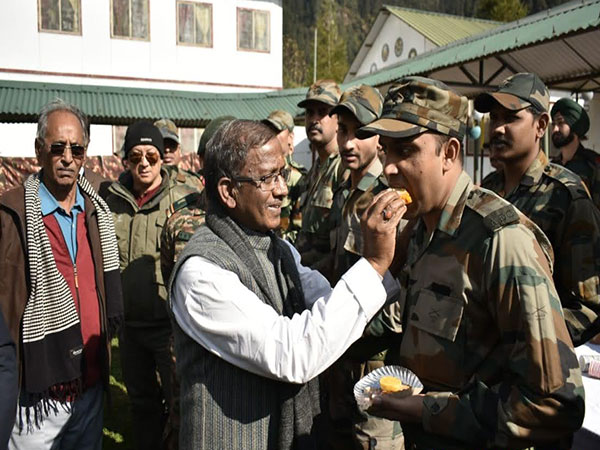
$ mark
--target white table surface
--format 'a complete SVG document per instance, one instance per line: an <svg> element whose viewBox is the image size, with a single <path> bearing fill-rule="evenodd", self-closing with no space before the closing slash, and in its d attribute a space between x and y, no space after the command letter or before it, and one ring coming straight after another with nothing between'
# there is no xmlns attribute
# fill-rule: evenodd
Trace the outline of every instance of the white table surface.
<svg viewBox="0 0 600 450"><path fill-rule="evenodd" d="M583 384L585 391L585 404L586 408L584 420L582 427L600 436L600 379L590 377L586 374L582 373ZM600 355L600 345L596 345L588 343L587 344L580 346L575 349L578 357L584 355Z"/></svg>

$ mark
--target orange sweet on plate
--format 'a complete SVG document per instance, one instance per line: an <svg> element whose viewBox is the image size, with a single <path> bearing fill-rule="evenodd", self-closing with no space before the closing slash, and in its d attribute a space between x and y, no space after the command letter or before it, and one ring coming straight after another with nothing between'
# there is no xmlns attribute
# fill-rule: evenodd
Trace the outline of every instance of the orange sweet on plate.
<svg viewBox="0 0 600 450"><path fill-rule="evenodd" d="M395 377L391 376L383 376L379 381L381 389L385 393L392 393L399 392L404 390L409 389L410 386L403 384L401 380Z"/></svg>

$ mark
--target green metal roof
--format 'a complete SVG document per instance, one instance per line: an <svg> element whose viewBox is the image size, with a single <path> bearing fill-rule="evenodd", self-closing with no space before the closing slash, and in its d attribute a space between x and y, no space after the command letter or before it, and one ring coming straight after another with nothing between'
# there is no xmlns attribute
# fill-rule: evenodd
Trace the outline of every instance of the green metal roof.
<svg viewBox="0 0 600 450"><path fill-rule="evenodd" d="M600 25L600 0L591 1L577 0L562 5L495 28L489 31L463 39L423 54L417 57L373 74L355 78L349 85L362 83L380 86L410 75L425 75L447 67L454 66L486 57L505 53L589 31L597 30ZM584 46L592 61L590 69L597 72L600 65L595 64L599 41L595 39ZM549 69L559 67L562 60L554 55L554 59L546 59L543 64ZM537 72L545 81L549 79L540 68ZM567 75L570 67L564 67L564 71ZM586 60L587 65L590 66L590 60ZM571 50L571 54L578 52Z"/></svg>
<svg viewBox="0 0 600 450"><path fill-rule="evenodd" d="M259 93L211 93L98 86L12 81L0 80L0 122L36 122L38 113L42 106L57 97L77 105L88 115L92 123L103 124L128 124L139 119L153 120L163 117L171 118L178 126L191 127L203 127L213 118L224 115L231 115L238 118L259 120L266 118L273 109L284 109L295 115L301 111L296 104L306 96L306 88L282 90Z"/></svg>
<svg viewBox="0 0 600 450"><path fill-rule="evenodd" d="M491 21L433 12L412 9L387 5L384 5L382 9L386 10L403 21L423 35L437 46L442 46L469 36L481 33L497 27L502 24L501 22Z"/></svg>

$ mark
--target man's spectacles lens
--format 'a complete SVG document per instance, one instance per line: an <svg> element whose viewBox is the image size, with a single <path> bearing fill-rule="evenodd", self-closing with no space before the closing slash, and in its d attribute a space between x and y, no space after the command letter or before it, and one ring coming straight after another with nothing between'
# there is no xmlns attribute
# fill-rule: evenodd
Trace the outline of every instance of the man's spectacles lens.
<svg viewBox="0 0 600 450"><path fill-rule="evenodd" d="M56 142L49 145L50 153L54 156L62 156L67 148L70 148L71 153L73 158L82 159L84 156L86 148L84 146L77 144L69 144L62 142Z"/></svg>
<svg viewBox="0 0 600 450"><path fill-rule="evenodd" d="M144 156L150 165L155 165L160 158L159 152L149 152L145 154L141 153L133 152L128 155L128 161L134 164L139 164Z"/></svg>
<svg viewBox="0 0 600 450"><path fill-rule="evenodd" d="M261 190L265 192L269 192L274 190L280 178L283 183L287 184L287 180L291 171L287 168L284 168L278 172L272 174L266 175L257 179L252 178L248 177L234 177L233 179L238 182L247 182L252 183Z"/></svg>

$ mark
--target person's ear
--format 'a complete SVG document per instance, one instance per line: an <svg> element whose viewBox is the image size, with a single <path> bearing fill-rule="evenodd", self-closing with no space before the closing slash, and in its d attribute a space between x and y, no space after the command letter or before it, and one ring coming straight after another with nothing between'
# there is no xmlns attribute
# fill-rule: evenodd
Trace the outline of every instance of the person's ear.
<svg viewBox="0 0 600 450"><path fill-rule="evenodd" d="M550 119L549 114L545 112L541 114L540 114L536 121L534 125L537 139L542 139L548 126Z"/></svg>
<svg viewBox="0 0 600 450"><path fill-rule="evenodd" d="M217 186L217 190L220 199L224 206L230 209L234 209L237 205L237 201L235 197L234 192L235 188L234 183L231 179L226 177L222 177L218 182Z"/></svg>
<svg viewBox="0 0 600 450"><path fill-rule="evenodd" d="M460 141L456 138L452 137L443 145L442 152L444 157L443 162L443 169L446 171L450 170L455 163L459 160L461 146Z"/></svg>
<svg viewBox="0 0 600 450"><path fill-rule="evenodd" d="M39 162L39 159L40 157L42 144L39 138L36 138L34 142L35 154Z"/></svg>

